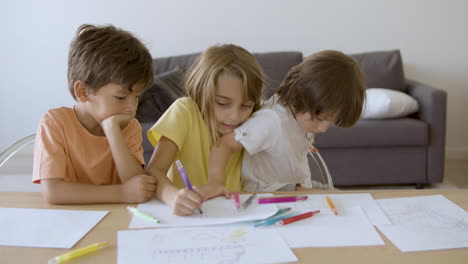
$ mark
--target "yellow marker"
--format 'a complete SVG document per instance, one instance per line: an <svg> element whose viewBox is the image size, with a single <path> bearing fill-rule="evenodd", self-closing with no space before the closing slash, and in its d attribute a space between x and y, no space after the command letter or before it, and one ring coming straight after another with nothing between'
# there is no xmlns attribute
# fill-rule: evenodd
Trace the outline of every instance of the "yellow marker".
<svg viewBox="0 0 468 264"><path fill-rule="evenodd" d="M110 243L107 241L103 241L105 242L96 243L83 248L78 249L61 255L57 256L53 258L48 261L49 264L54 264L63 263L88 254L99 250L107 246Z"/></svg>
<svg viewBox="0 0 468 264"><path fill-rule="evenodd" d="M332 201L330 197L328 196L326 196L326 198L328 205L332 211L333 211L335 215L338 215L338 211L337 213L335 206Z"/></svg>

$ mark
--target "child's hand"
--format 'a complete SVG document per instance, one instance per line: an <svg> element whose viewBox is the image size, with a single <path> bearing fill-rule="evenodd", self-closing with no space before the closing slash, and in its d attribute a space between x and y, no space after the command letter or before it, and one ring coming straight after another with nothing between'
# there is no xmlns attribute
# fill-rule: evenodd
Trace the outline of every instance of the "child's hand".
<svg viewBox="0 0 468 264"><path fill-rule="evenodd" d="M155 177L144 174L133 176L127 181L123 184L123 202L128 203L140 203L148 201L153 195L156 189L156 181Z"/></svg>
<svg viewBox="0 0 468 264"><path fill-rule="evenodd" d="M310 152L314 153L318 153L319 152L318 149L313 146L311 146L309 150L310 150Z"/></svg>
<svg viewBox="0 0 468 264"><path fill-rule="evenodd" d="M198 194L201 196L203 201L205 201L211 199L215 197L222 196L224 195L227 199L231 199L231 194L227 188L224 185L220 184L212 183L208 183L199 187L194 187Z"/></svg>
<svg viewBox="0 0 468 264"><path fill-rule="evenodd" d="M195 192L189 190L185 188L183 189L179 189L176 194L171 204L170 205L172 209L174 214L181 216L183 216L192 215L196 209L200 207L202 203L202 199L201 199L200 195Z"/></svg>
<svg viewBox="0 0 468 264"><path fill-rule="evenodd" d="M102 126L104 130L108 129L115 126L120 127L120 129L122 129L126 127L134 117L133 115L125 114L115 114L117 115L113 115L105 119L101 122L101 126Z"/></svg>
<svg viewBox="0 0 468 264"><path fill-rule="evenodd" d="M315 141L315 137L314 137L311 139L309 151L313 153L317 153L319 152L317 148L314 147Z"/></svg>

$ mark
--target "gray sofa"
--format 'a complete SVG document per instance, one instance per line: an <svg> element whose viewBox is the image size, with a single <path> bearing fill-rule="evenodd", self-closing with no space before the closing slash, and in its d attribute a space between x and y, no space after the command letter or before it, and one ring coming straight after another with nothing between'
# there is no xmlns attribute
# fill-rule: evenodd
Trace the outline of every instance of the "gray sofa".
<svg viewBox="0 0 468 264"><path fill-rule="evenodd" d="M418 189L425 184L440 182L443 180L446 118L446 92L415 81L405 79L403 72L403 64L399 50L372 52L358 54L351 54L359 63L364 73L367 88L385 88L402 91L409 94L419 102L419 109L417 113L404 118L376 120L361 120L352 128L331 127L327 133L316 136L316 145L329 167L335 186L348 186L394 184L415 184ZM148 162L154 147L147 141L146 132L157 120L173 101L184 94L181 84L184 72L193 62L199 54L184 55L154 59L155 83L140 99L137 117L143 126L145 159ZM266 98L272 95L290 68L304 60L301 52L254 53L267 77L268 88L263 92Z"/></svg>

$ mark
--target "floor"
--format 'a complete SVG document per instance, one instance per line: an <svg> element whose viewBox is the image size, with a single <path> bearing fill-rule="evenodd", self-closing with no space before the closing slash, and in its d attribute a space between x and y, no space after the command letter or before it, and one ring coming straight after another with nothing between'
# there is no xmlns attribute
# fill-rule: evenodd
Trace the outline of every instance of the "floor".
<svg viewBox="0 0 468 264"><path fill-rule="evenodd" d="M34 184L31 182L32 168L32 159L33 147L31 145L17 153L0 168L0 192L6 192L10 191L19 192L28 192L41 191L40 184ZM453 189L468 188L468 160L447 160L445 164L445 174L444 181L441 183L423 186L424 188L433 189ZM339 188L343 190L359 190L382 189L409 189L414 188L414 185L386 185L384 186L371 186L361 187L363 186Z"/></svg>
<svg viewBox="0 0 468 264"><path fill-rule="evenodd" d="M444 175L444 179L442 183L433 184L429 185L424 185L424 189L468 189L468 160L446 160L445 163ZM413 185L381 185L377 186L367 186L345 187L339 188L342 190L375 190L398 189L413 189L416 187Z"/></svg>

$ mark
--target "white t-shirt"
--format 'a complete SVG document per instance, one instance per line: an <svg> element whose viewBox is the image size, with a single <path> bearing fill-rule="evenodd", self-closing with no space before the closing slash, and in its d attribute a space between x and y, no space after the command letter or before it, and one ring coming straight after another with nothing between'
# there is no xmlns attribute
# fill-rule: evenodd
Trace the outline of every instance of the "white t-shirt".
<svg viewBox="0 0 468 264"><path fill-rule="evenodd" d="M244 191L276 191L288 185L294 186L298 184L304 187L312 188L311 177L307 158L307 154L313 142L313 133L308 133L302 128L299 125L295 119L292 112L278 103L274 103L273 100L269 100L260 110L256 112L241 126L235 129L235 139L242 144L246 151L244 154L242 168L242 182Z"/></svg>

